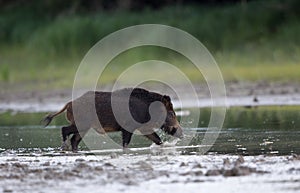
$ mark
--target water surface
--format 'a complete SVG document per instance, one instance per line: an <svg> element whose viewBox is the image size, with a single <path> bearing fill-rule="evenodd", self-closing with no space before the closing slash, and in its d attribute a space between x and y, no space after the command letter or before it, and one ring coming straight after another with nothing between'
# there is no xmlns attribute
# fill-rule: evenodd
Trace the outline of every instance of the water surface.
<svg viewBox="0 0 300 193"><path fill-rule="evenodd" d="M261 154L288 155L292 153L300 154L300 106L284 106L280 107L276 106L258 107L253 108L237 107L228 109L223 127L215 143L209 151L209 153L228 154L257 155ZM16 113L7 112L0 114L0 153L7 150L28 151L47 151L54 148L59 148L61 144L61 133L60 129L63 125L67 124L63 115L54 120L50 127L44 128L39 124L45 113ZM193 132L197 132L189 144L190 148L179 150L181 154L195 154L200 149L191 146L200 145L206 132L210 116L210 109L204 107L200 112L201 117L197 128L189 128L187 123L183 123L186 133ZM149 147L152 143L140 135L134 135L130 147L134 148L141 147ZM110 133L109 136L101 136L101 143L105 144L109 142L110 138L117 144L121 144L121 135L118 131L117 133ZM198 109L192 108L182 110L187 111L191 114ZM171 140L169 137L159 133L164 140ZM87 150L85 144L81 142L81 149Z"/></svg>

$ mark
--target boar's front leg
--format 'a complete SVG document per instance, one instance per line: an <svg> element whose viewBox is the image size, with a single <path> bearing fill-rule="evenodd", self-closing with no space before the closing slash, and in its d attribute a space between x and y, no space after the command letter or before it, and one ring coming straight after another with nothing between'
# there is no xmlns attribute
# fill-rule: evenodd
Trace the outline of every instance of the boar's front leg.
<svg viewBox="0 0 300 193"><path fill-rule="evenodd" d="M153 133L144 135L146 137L155 143L155 144L160 145L162 144L162 142L159 136L154 132Z"/></svg>
<svg viewBox="0 0 300 193"><path fill-rule="evenodd" d="M124 129L122 129L122 144L124 149L128 148L128 146L131 140L132 134L132 133Z"/></svg>
<svg viewBox="0 0 300 193"><path fill-rule="evenodd" d="M73 135L71 139L71 143L72 149L73 152L77 152L78 150L78 146L81 140L82 140L82 137L78 132L74 134Z"/></svg>

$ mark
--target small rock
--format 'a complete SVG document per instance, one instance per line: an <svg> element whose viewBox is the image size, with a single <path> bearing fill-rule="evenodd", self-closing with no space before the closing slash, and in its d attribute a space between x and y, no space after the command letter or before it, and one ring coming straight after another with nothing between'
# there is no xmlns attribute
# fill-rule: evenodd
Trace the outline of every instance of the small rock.
<svg viewBox="0 0 300 193"><path fill-rule="evenodd" d="M293 168L295 167L291 168L288 170L288 173L293 174L300 174L300 168Z"/></svg>
<svg viewBox="0 0 300 193"><path fill-rule="evenodd" d="M202 176L203 174L203 172L199 170L193 172L194 174L194 175L198 176Z"/></svg>
<svg viewBox="0 0 300 193"><path fill-rule="evenodd" d="M112 159L118 158L118 155L115 153L111 153L110 156Z"/></svg>
<svg viewBox="0 0 300 193"><path fill-rule="evenodd" d="M243 157L244 156L239 156L237 160L235 162L235 166L238 166L244 163L245 161Z"/></svg>
<svg viewBox="0 0 300 193"><path fill-rule="evenodd" d="M134 185L138 185L138 183L132 180L125 180L127 181L123 182L124 185L133 186Z"/></svg>
<svg viewBox="0 0 300 193"><path fill-rule="evenodd" d="M227 159L223 159L223 165L227 167L230 166L230 162L229 158L225 158Z"/></svg>
<svg viewBox="0 0 300 193"><path fill-rule="evenodd" d="M3 189L3 193L10 193L14 191L11 189Z"/></svg>
<svg viewBox="0 0 300 193"><path fill-rule="evenodd" d="M44 163L43 162L42 166L50 166L50 162L48 161Z"/></svg>
<svg viewBox="0 0 300 193"><path fill-rule="evenodd" d="M237 176L238 170L237 168L231 168L233 169L226 170L223 172L223 176L227 177L230 176Z"/></svg>
<svg viewBox="0 0 300 193"><path fill-rule="evenodd" d="M147 161L152 161L152 157L150 156L149 156L144 160Z"/></svg>
<svg viewBox="0 0 300 193"><path fill-rule="evenodd" d="M153 170L152 166L148 163L144 161L140 161L136 163L139 164L140 168L142 169L149 170Z"/></svg>
<svg viewBox="0 0 300 193"><path fill-rule="evenodd" d="M18 161L18 159L16 158L13 158L5 160L8 162L13 161Z"/></svg>
<svg viewBox="0 0 300 193"><path fill-rule="evenodd" d="M208 170L205 175L208 176L217 176L222 174L222 170L218 169L211 169L213 170Z"/></svg>
<svg viewBox="0 0 300 193"><path fill-rule="evenodd" d="M168 157L163 157L159 159L157 160L159 161L168 161Z"/></svg>
<svg viewBox="0 0 300 193"><path fill-rule="evenodd" d="M202 168L202 165L199 163L195 163L192 168L194 169L195 168Z"/></svg>
<svg viewBox="0 0 300 193"><path fill-rule="evenodd" d="M55 178L53 176L49 174L45 174L44 179L49 180Z"/></svg>
<svg viewBox="0 0 300 193"><path fill-rule="evenodd" d="M77 162L83 162L86 161L82 158L78 158L74 161Z"/></svg>
<svg viewBox="0 0 300 193"><path fill-rule="evenodd" d="M183 167L188 165L187 164L183 162L181 162L179 166L179 167Z"/></svg>
<svg viewBox="0 0 300 193"><path fill-rule="evenodd" d="M88 164L81 162L77 164L76 163L76 168L90 168L90 166Z"/></svg>
<svg viewBox="0 0 300 193"><path fill-rule="evenodd" d="M13 163L12 165L13 167L22 168L28 167L28 165L19 163Z"/></svg>
<svg viewBox="0 0 300 193"><path fill-rule="evenodd" d="M223 174L223 176L227 176L225 177L232 176L242 176L249 175L254 172L256 171L256 169L244 166L240 166L242 167L235 167L229 170L225 170Z"/></svg>
<svg viewBox="0 0 300 193"><path fill-rule="evenodd" d="M76 169L78 168L73 168L71 171L71 172L76 173L80 173L80 170Z"/></svg>
<svg viewBox="0 0 300 193"><path fill-rule="evenodd" d="M203 180L199 179L195 179L190 182L197 183L206 182Z"/></svg>
<svg viewBox="0 0 300 193"><path fill-rule="evenodd" d="M182 172L184 173L179 173L179 175L183 176L187 176L191 174L190 172Z"/></svg>
<svg viewBox="0 0 300 193"><path fill-rule="evenodd" d="M238 167L238 175L241 176L250 175L252 173L256 172L256 170L257 169L244 166L240 166L242 167Z"/></svg>
<svg viewBox="0 0 300 193"><path fill-rule="evenodd" d="M112 164L107 162L103 164L105 165L103 166L110 167L116 167Z"/></svg>
<svg viewBox="0 0 300 193"><path fill-rule="evenodd" d="M93 169L99 171L103 171L103 167L99 166L97 166Z"/></svg>
<svg viewBox="0 0 300 193"><path fill-rule="evenodd" d="M7 168L8 167L8 163L1 163L0 166L0 168Z"/></svg>
<svg viewBox="0 0 300 193"><path fill-rule="evenodd" d="M30 172L33 173L42 173L43 170L41 169L31 169Z"/></svg>
<svg viewBox="0 0 300 193"><path fill-rule="evenodd" d="M289 161L293 161L300 160L300 155L294 154L293 154L287 158Z"/></svg>
<svg viewBox="0 0 300 193"><path fill-rule="evenodd" d="M197 176L202 176L203 174L203 172L199 170L195 171L191 171L180 173L179 174L179 175L184 176L192 176L190 175Z"/></svg>

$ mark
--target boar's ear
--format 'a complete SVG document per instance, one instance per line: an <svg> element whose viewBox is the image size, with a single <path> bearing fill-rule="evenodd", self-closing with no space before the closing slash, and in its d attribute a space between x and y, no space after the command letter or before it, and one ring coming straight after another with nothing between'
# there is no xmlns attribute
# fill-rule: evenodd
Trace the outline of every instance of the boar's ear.
<svg viewBox="0 0 300 193"><path fill-rule="evenodd" d="M162 97L162 101L164 104L168 104L171 100L171 98L169 96L165 95Z"/></svg>

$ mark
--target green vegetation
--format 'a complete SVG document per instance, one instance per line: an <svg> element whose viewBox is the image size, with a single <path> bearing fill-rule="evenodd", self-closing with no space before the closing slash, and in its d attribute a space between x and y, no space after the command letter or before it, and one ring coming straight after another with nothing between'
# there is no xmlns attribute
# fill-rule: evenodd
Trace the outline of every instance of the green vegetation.
<svg viewBox="0 0 300 193"><path fill-rule="evenodd" d="M234 4L218 6L195 6L187 5L166 7L158 10L145 9L139 12L119 11L86 12L78 13L62 13L54 8L47 10L39 9L38 5L26 4L22 6L13 6L0 9L0 85L8 89L13 85L25 85L39 89L64 88L72 86L76 70L86 52L98 41L110 33L128 26L149 23L156 23L174 26L186 31L198 38L212 53L220 67L226 81L238 80L245 81L267 80L272 81L299 81L300 63L300 19L299 1L295 0L281 1L275 0L273 1L251 1L246 4ZM102 78L103 83L108 83L116 79L122 70L134 63L148 59L162 59L179 66L192 80L199 81L198 74L193 69L186 59L171 51L158 48L144 48L132 50L122 54L112 62L112 66Z"/></svg>

